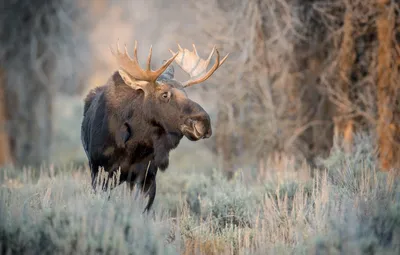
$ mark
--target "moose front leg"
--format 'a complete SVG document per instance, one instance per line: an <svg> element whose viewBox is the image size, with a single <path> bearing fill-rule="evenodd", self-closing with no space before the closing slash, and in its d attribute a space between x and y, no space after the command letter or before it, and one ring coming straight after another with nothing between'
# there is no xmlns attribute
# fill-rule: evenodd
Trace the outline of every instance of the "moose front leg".
<svg viewBox="0 0 400 255"><path fill-rule="evenodd" d="M133 194L135 201L140 192L144 198L148 196L148 202L143 212L149 212L154 202L156 194L156 180L157 168L152 160L148 162L135 164L132 169L135 173L139 173L137 177L133 179L128 181L129 187L132 194L136 186L135 194Z"/></svg>
<svg viewBox="0 0 400 255"><path fill-rule="evenodd" d="M145 197L149 196L148 197L148 202L143 212L143 213L147 211L148 214L154 202L156 194L156 176L158 167L157 167L155 163L151 161L152 162L150 162L146 164L146 168L144 172L145 174L141 182L142 191Z"/></svg>
<svg viewBox="0 0 400 255"><path fill-rule="evenodd" d="M137 199L138 194L142 192L144 199L147 195L148 197L148 201L146 206L142 213L146 213L145 212L149 213L152 206L154 202L156 194L156 182L155 178L151 178L144 183L144 185L139 184L138 186L142 186L137 188L141 189L139 190L135 190L134 200L135 199ZM136 184L137 183L130 182L129 185L131 192L132 192Z"/></svg>
<svg viewBox="0 0 400 255"><path fill-rule="evenodd" d="M143 213L147 211L148 214L154 202L156 194L156 181L155 176L150 179L151 180L146 180L145 184L144 182L144 186L143 190L146 198L147 195L149 197L148 202L143 212Z"/></svg>

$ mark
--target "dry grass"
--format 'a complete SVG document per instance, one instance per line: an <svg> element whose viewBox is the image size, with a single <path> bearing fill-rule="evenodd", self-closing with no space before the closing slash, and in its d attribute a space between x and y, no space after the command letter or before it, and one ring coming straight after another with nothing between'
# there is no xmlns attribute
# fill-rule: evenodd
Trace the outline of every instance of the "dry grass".
<svg viewBox="0 0 400 255"><path fill-rule="evenodd" d="M267 166L288 173L293 171L302 173L303 181L299 180L298 175L271 175L260 181L261 176L257 173L246 181L238 175L229 182L217 171L205 176L196 169L189 172L174 168L160 176L154 214L148 216L140 214L145 201L135 200L127 191L127 187L122 185L113 190L109 201L107 193L92 194L88 169L69 169L45 168L38 179L27 170L21 171L4 169L1 174L0 245L2 253L21 254L32 253L51 254L58 253L91 254L95 253L126 254L301 254L373 253L396 254L400 251L400 213L400 184L391 174L375 172L369 139L356 137L358 144L356 153L351 155L337 148L327 160L323 161L326 171L316 172L314 178L307 176L308 169L283 158L279 164ZM175 187L180 181L182 186Z"/></svg>

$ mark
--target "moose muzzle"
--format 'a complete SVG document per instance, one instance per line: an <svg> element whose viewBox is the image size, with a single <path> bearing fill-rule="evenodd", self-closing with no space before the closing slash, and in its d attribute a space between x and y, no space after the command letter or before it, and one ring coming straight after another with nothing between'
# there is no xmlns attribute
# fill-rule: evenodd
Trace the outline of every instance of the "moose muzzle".
<svg viewBox="0 0 400 255"><path fill-rule="evenodd" d="M187 118L184 124L181 128L182 133L190 140L192 141L196 141L196 140L209 138L212 134L212 131L210 119L208 115L209 114L201 114L203 115L194 116Z"/></svg>

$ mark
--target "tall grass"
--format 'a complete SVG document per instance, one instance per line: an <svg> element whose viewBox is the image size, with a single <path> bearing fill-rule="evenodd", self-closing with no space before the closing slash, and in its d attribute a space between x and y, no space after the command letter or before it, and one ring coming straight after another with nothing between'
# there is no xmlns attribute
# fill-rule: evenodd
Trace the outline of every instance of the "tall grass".
<svg viewBox="0 0 400 255"><path fill-rule="evenodd" d="M400 183L389 173L375 172L369 137L356 137L355 153L347 154L337 147L331 152L332 156L321 162L322 171L316 171L313 177L299 179L295 174L283 176L278 171L290 171L281 167L286 163L267 166L272 169L278 166L276 174L260 175L245 180L240 173L229 182L217 171L202 172L186 171L179 175L179 168L160 175L154 212L148 215L142 214L145 200L135 200L124 184L107 193L92 193L87 169L66 169L59 171L53 167L43 168L40 178L32 178L28 169L15 174L16 170L3 169L0 179L0 241L2 254L81 254L344 254L398 254L400 250ZM307 171L302 164L293 164L291 169L295 172Z"/></svg>

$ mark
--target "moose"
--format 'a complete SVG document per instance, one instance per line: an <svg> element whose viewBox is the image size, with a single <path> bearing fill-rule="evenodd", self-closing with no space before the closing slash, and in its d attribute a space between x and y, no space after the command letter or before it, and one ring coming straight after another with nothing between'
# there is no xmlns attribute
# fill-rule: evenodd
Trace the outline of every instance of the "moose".
<svg viewBox="0 0 400 255"><path fill-rule="evenodd" d="M156 177L158 169L164 172L169 166L169 152L177 147L183 136L192 141L209 138L212 134L211 122L208 113L197 103L188 98L184 88L206 81L224 62L229 54L220 60L220 54L215 45L207 59L202 59L198 54L194 43L192 51L182 48L178 43L178 52L169 50L172 55L168 60L164 60L161 67L155 71L151 69L152 46L148 53L146 69L141 68L138 60L137 49L137 40L135 42L133 59L129 56L126 45L124 50L120 51L118 41L116 51L110 47L111 52L119 67L111 76L105 85L94 88L89 92L84 100L83 118L81 128L81 140L87 157L91 175L92 186L95 191L100 166L108 173L107 183L116 171L120 170L119 184L126 182L131 191L138 184L144 197L148 197L148 202L143 212L151 210L156 194ZM182 70L191 77L187 82L180 82L174 79L174 68L171 64L174 60ZM217 56L215 61L211 68L207 71L215 51Z"/></svg>

